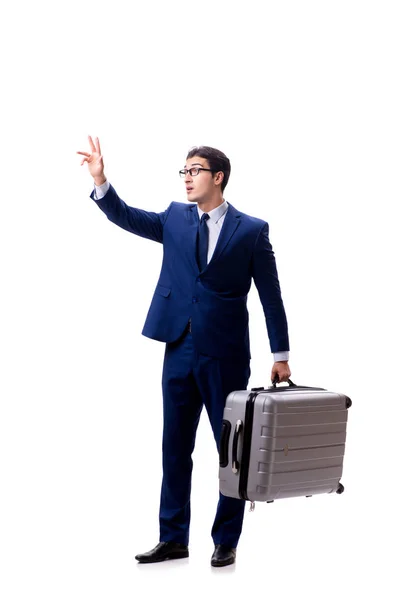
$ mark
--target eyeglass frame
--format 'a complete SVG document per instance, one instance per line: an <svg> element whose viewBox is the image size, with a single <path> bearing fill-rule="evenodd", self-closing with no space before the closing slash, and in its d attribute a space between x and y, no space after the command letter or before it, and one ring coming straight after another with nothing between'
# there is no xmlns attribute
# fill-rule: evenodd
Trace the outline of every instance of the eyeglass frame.
<svg viewBox="0 0 400 600"><path fill-rule="evenodd" d="M189 169L183 169L179 171L179 175L182 177L186 177L187 173L189 173L190 177L193 177L198 176L199 172L202 171L207 171L215 173L216 172L220 172L215 170L199 167L193 167ZM198 171L196 175L192 174L191 172L192 170L196 170Z"/></svg>

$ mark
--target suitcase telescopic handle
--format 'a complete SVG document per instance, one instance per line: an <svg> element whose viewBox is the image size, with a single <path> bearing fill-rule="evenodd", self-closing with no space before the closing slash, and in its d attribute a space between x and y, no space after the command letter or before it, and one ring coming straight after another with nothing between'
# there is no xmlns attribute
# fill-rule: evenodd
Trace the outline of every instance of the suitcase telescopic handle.
<svg viewBox="0 0 400 600"><path fill-rule="evenodd" d="M243 428L243 423L240 419L236 423L233 440L232 453L232 471L236 474L239 470L239 463L237 454L238 452L238 442L239 436Z"/></svg>

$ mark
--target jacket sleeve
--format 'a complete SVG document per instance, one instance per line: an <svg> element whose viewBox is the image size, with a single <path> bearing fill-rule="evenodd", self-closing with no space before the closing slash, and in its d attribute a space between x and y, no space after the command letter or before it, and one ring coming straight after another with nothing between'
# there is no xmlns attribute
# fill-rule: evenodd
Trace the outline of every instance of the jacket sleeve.
<svg viewBox="0 0 400 600"><path fill-rule="evenodd" d="M162 243L163 241L163 228L172 204L171 204L166 211L159 213L151 212L131 207L127 205L124 201L120 199L112 185L111 184L105 196L100 199L96 199L94 191L92 192L91 197L105 214L110 221L127 231L148 239Z"/></svg>
<svg viewBox="0 0 400 600"><path fill-rule="evenodd" d="M254 249L252 263L252 276L256 285L263 308L271 348L271 352L289 351L289 346L288 329L286 315L281 295L281 292L273 249L269 239L269 226L265 222L258 235Z"/></svg>

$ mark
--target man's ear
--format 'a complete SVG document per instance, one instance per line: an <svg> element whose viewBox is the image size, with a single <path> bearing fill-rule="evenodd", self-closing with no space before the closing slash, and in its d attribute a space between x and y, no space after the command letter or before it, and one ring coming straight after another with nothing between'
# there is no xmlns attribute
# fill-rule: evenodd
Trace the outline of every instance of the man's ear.
<svg viewBox="0 0 400 600"><path fill-rule="evenodd" d="M217 172L215 182L218 183L222 183L222 182L224 178L224 173L222 171L218 171L220 172Z"/></svg>

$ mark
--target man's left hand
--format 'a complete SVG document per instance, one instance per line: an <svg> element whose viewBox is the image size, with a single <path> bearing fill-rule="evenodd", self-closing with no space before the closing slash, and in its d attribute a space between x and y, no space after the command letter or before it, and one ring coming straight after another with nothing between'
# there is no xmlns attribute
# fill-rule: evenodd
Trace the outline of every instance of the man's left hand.
<svg viewBox="0 0 400 600"><path fill-rule="evenodd" d="M271 380L273 383L277 375L279 382L287 381L291 376L291 372L289 366L288 361L278 361L274 363L271 374Z"/></svg>

